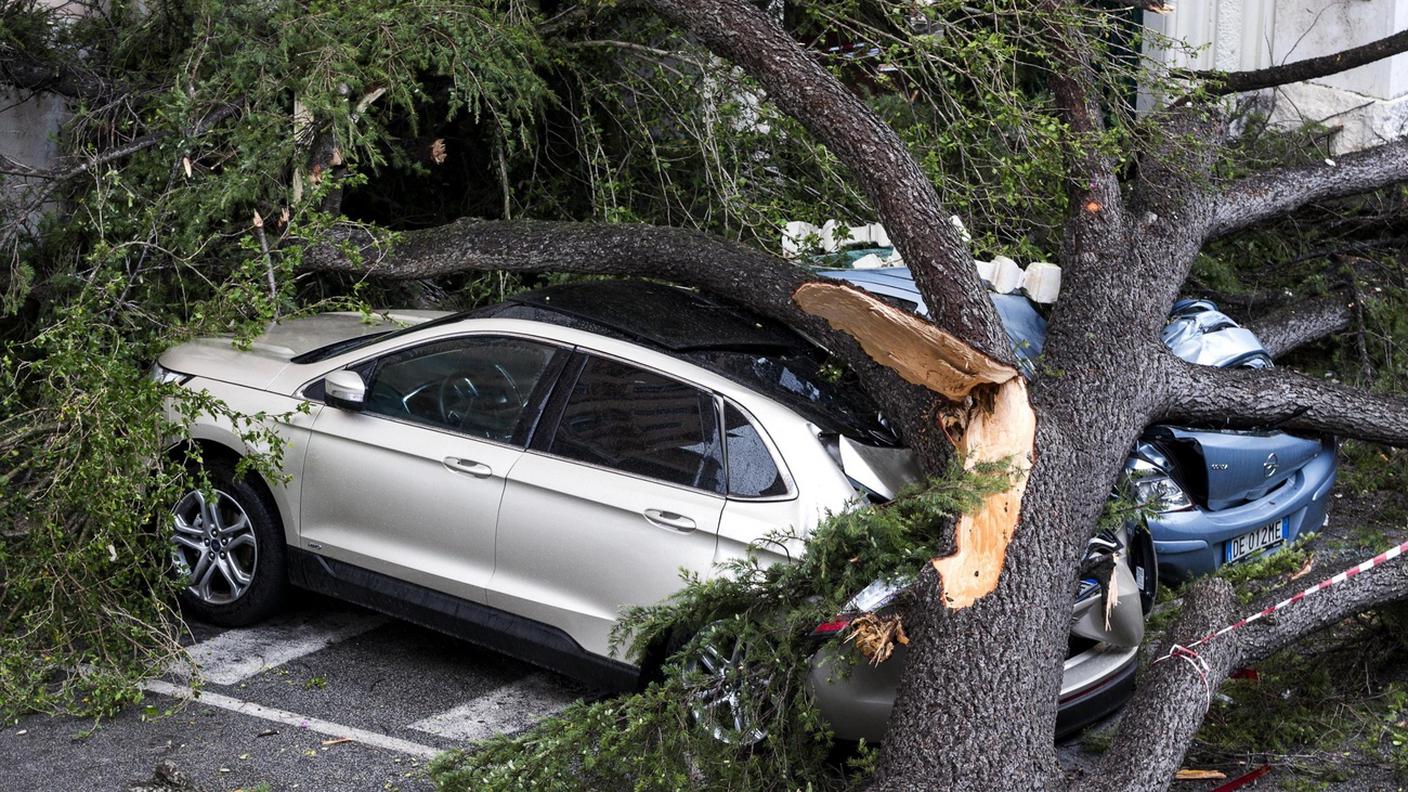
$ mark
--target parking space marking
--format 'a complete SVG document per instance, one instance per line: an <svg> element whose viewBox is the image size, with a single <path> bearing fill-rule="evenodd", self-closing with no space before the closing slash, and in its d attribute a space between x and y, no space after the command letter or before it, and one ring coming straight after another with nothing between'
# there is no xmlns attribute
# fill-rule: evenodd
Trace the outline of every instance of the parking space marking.
<svg viewBox="0 0 1408 792"><path fill-rule="evenodd" d="M233 685L260 673L369 631L386 623L388 619L379 615L342 611L303 612L283 619L272 620L258 627L228 630L188 648L189 658L200 666L207 683ZM192 677L191 668L183 664L171 670L179 676Z"/></svg>
<svg viewBox="0 0 1408 792"><path fill-rule="evenodd" d="M182 699L273 722L304 729L335 738L341 738L372 747L425 758L432 758L441 752L439 749L387 735L346 726L274 708L266 707L208 691L197 692L191 688L159 680L151 680L143 684L144 690L162 695Z"/></svg>
<svg viewBox="0 0 1408 792"><path fill-rule="evenodd" d="M562 710L582 695L578 692L572 692L547 674L534 673L504 685L453 708L410 724L409 728L453 740L472 741L519 730Z"/></svg>

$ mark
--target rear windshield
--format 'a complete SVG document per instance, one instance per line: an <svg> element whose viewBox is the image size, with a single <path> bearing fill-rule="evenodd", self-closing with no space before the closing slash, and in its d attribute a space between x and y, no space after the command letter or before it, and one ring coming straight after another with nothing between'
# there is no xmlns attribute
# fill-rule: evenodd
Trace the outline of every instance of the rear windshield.
<svg viewBox="0 0 1408 792"><path fill-rule="evenodd" d="M696 350L681 356L688 360L716 372L784 404L825 431L839 433L870 444L886 446L900 446L899 438L886 422L875 404L850 374L835 375L825 367L822 354L805 352L760 355L741 351L723 350Z"/></svg>

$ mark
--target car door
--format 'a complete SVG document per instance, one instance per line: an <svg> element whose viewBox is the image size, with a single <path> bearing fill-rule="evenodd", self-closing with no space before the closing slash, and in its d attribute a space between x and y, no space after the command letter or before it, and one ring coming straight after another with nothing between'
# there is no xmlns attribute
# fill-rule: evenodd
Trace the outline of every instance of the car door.
<svg viewBox="0 0 1408 792"><path fill-rule="evenodd" d="M725 502L721 447L714 395L689 383L618 360L595 355L581 355L564 375L531 448L510 473L500 511L495 572L488 591L489 604L563 629L588 651L607 656L610 634L622 606L655 603L682 588L680 569L708 573L715 558L717 524Z"/></svg>
<svg viewBox="0 0 1408 792"><path fill-rule="evenodd" d="M493 568L495 523L506 476L521 456L528 429L570 351L534 340L504 335L474 335L434 341L391 353L354 367L368 384L362 411L325 407L314 422L302 478L301 541L306 550L481 603Z"/></svg>

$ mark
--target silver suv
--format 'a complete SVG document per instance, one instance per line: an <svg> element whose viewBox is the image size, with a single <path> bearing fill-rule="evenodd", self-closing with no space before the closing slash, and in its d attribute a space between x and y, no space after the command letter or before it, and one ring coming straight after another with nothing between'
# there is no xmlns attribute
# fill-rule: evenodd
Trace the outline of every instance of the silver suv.
<svg viewBox="0 0 1408 792"><path fill-rule="evenodd" d="M649 672L610 656L609 638L622 606L656 603L681 588L681 568L708 577L720 561L745 555L752 546L774 563L800 552L759 542L781 527L806 531L828 513L888 498L918 475L912 458L863 394L823 372L825 353L790 330L684 289L615 280L554 287L467 314L395 312L372 324L357 314L328 314L276 324L244 351L225 338L198 339L165 352L155 375L207 391L241 413L280 416L272 426L287 443L281 462L288 484L233 474L236 460L250 452L227 420L201 419L191 429L213 484L213 499L193 489L173 509L174 563L190 580L182 598L195 617L227 625L251 624L276 608L290 583L391 614L612 689L631 689ZM1120 532L1092 543L1092 554L1113 557L1119 597L1108 615L1099 591L1074 581L1073 633L1061 697L1063 730L1074 729L1120 704L1130 688L1148 598L1138 538ZM840 738L882 737L903 658L902 651L877 668L862 664L847 676L828 673L831 656L819 653L812 678L818 702ZM887 591L880 585L855 602L858 611L885 607Z"/></svg>

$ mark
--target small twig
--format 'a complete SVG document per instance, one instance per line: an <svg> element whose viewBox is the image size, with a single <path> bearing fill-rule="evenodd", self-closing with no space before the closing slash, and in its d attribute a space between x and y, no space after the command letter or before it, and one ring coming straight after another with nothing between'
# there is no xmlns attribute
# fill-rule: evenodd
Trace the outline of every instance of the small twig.
<svg viewBox="0 0 1408 792"><path fill-rule="evenodd" d="M279 316L278 291L273 260L265 232L263 219L256 209L253 216L253 225L256 237L260 244L266 267L267 282L274 311L274 318Z"/></svg>

